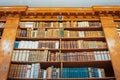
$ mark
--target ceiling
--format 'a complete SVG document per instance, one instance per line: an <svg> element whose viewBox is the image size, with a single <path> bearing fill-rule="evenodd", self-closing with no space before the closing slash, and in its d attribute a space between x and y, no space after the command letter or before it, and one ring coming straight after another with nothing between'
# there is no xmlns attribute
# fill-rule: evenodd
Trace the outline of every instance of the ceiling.
<svg viewBox="0 0 120 80"><path fill-rule="evenodd" d="M24 5L28 5L30 7L90 7L96 5L105 5L103 6L108 5L119 5L120 7L120 0L0 0L0 6L9 6Z"/></svg>

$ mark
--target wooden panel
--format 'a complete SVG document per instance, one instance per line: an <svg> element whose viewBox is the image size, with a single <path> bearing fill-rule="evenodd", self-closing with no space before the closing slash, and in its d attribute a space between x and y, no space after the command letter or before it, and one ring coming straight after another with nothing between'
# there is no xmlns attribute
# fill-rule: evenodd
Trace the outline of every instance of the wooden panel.
<svg viewBox="0 0 120 80"><path fill-rule="evenodd" d="M120 11L120 6L94 6L92 7L94 11Z"/></svg>
<svg viewBox="0 0 120 80"><path fill-rule="evenodd" d="M112 17L101 17L101 20L102 24L106 39L108 46L111 56L113 67L115 72L116 80L120 80L120 42L119 37L116 30L116 26L114 22Z"/></svg>
<svg viewBox="0 0 120 80"><path fill-rule="evenodd" d="M19 18L7 18L5 26L2 37L0 44L0 80L6 80L7 78L8 73L11 59L11 55L13 48L16 35L16 33L19 21Z"/></svg>
<svg viewBox="0 0 120 80"><path fill-rule="evenodd" d="M23 11L27 11L25 10L29 7L25 6L0 6L0 11L3 12L12 11L10 12L14 11L18 11L16 12Z"/></svg>
<svg viewBox="0 0 120 80"><path fill-rule="evenodd" d="M58 12L59 14L59 10L61 12L69 12L67 13L74 12L80 12L84 13L84 12L88 13L91 12L89 13L93 12L92 8L54 8L50 7L52 8L48 8L42 7L44 8L28 8L27 13L32 12L39 12L37 13L41 12L45 13L46 12L51 12L49 13L54 12Z"/></svg>

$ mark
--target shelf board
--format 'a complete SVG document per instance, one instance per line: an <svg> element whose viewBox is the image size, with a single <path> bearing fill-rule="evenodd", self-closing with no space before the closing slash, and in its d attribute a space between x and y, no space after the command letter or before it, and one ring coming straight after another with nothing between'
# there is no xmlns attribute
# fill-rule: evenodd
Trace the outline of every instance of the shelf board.
<svg viewBox="0 0 120 80"><path fill-rule="evenodd" d="M46 62L34 61L25 61L27 62L23 61L13 61L10 63L15 64L29 64L36 63L40 63L40 67L43 68L48 68L49 66L53 66L59 68L61 67L61 62Z"/></svg>
<svg viewBox="0 0 120 80"><path fill-rule="evenodd" d="M80 18L78 15L78 18L71 18L67 19L59 20L56 18L57 16L56 17L51 19L52 18L42 18L40 17L36 18L32 18L28 17L30 18L27 17L27 18L23 16L21 19L21 21L100 21L100 19L98 17L92 18L93 17L89 18L82 18L84 17Z"/></svg>
<svg viewBox="0 0 120 80"><path fill-rule="evenodd" d="M105 37L67 37L69 38L64 37L60 37L54 38L50 37L46 38L32 37L16 37L17 40L35 40L33 41L38 40L61 40L59 39L65 40L69 39L70 40L95 40L93 41L98 40L105 40Z"/></svg>
<svg viewBox="0 0 120 80"><path fill-rule="evenodd" d="M65 61L61 63L63 63L63 67L72 67L70 68L75 67L77 67L75 66L80 67L102 67L100 68L107 67L111 67L112 65L111 64L111 60L100 60L98 61L88 61L74 62L67 62Z"/></svg>
<svg viewBox="0 0 120 80"><path fill-rule="evenodd" d="M33 37L16 37L17 40L34 40L32 41L39 40L59 40L61 38L50 38L52 37L48 38L43 38L35 37L37 38Z"/></svg>
<svg viewBox="0 0 120 80"><path fill-rule="evenodd" d="M12 61L12 63L26 63L24 64L29 63L27 64L32 63L95 63L100 62L101 63L106 62L110 62L112 60L97 60L93 61Z"/></svg>
<svg viewBox="0 0 120 80"><path fill-rule="evenodd" d="M44 50L55 51L59 51L59 49L47 49L49 48L43 49L39 49L41 48L36 49L24 48L14 48L14 50L32 50L30 51L35 50Z"/></svg>
<svg viewBox="0 0 120 80"><path fill-rule="evenodd" d="M95 31L102 30L102 27L96 27L92 26L90 27L75 27L77 28L73 27L69 27L63 28L66 30L71 30L84 31Z"/></svg>
<svg viewBox="0 0 120 80"><path fill-rule="evenodd" d="M114 21L120 21L120 18L114 18Z"/></svg>
<svg viewBox="0 0 120 80"><path fill-rule="evenodd" d="M8 80L115 80L115 77L105 77L103 78L63 78L51 79L47 79L45 78L46 79L40 78L8 78Z"/></svg>
<svg viewBox="0 0 120 80"><path fill-rule="evenodd" d="M93 39L93 41L98 40L103 40L101 41L105 40L105 37L69 37L71 38L62 37L61 40L69 40L67 39L72 40L88 40L92 41Z"/></svg>
<svg viewBox="0 0 120 80"><path fill-rule="evenodd" d="M89 49L61 49L61 51L98 51L101 50L99 51L109 50L106 48L93 48Z"/></svg>
<svg viewBox="0 0 120 80"><path fill-rule="evenodd" d="M61 64L63 64L63 67L67 67L71 68L76 67L103 67L101 68L106 67L111 67L111 60L97 60L95 61L78 61L80 62L75 61L71 62L73 61L65 61L61 62L63 61L56 62L58 61L53 62L55 61L51 62L53 61L45 61L47 62L39 61L13 61L10 63L15 64L27 64L36 63L40 63L42 67L43 66L48 67L49 66L53 66L51 65L55 66L60 67Z"/></svg>
<svg viewBox="0 0 120 80"><path fill-rule="evenodd" d="M59 50L64 51L97 51L102 50L100 51L109 50L106 48L97 48L85 49L39 49L41 48L36 49L24 48L14 48L14 50L32 50L30 51L35 50L43 50L56 51L61 51Z"/></svg>
<svg viewBox="0 0 120 80"><path fill-rule="evenodd" d="M96 27L93 26L89 27L46 27L34 28L31 29L59 29L64 28L66 30L71 30L84 31L95 31L102 30L102 27ZM20 29L28 29L25 27L20 27Z"/></svg>
<svg viewBox="0 0 120 80"><path fill-rule="evenodd" d="M48 64L60 64L62 62L54 61L12 61L11 63L15 64L13 63L17 64L15 63L24 64L28 64L35 63Z"/></svg>

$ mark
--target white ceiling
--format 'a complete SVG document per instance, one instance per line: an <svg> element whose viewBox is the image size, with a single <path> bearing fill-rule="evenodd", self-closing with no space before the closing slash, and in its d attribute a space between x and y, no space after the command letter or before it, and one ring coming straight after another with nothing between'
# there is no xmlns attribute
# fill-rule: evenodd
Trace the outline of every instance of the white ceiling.
<svg viewBox="0 0 120 80"><path fill-rule="evenodd" d="M90 7L96 5L119 5L120 7L120 0L0 0L0 6L9 6L24 5L28 5L30 7Z"/></svg>

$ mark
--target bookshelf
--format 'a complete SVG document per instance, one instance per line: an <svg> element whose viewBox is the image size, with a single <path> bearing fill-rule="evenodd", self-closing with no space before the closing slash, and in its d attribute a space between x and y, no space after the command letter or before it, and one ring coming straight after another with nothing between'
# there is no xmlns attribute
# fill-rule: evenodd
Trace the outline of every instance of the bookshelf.
<svg viewBox="0 0 120 80"><path fill-rule="evenodd" d="M112 40L117 44L116 38L118 41L118 35L112 31L115 29L115 25L113 17L112 18L110 14L115 14L113 13L100 13L105 11L106 9L107 8L101 10L102 7L94 6L96 7L88 8L29 8L25 6L23 7L10 7L10 11L7 12L12 12L7 16L6 20L5 29L3 32L2 39L3 40L9 39L11 44L7 47L11 47L8 52L1 49L2 56L4 57L0 58L1 59L7 61L4 63L0 62L0 63L5 70L1 69L1 73L0 75L1 77L2 73L6 74L0 79L7 80L62 80L119 80L119 69L118 71L119 63L117 65L115 61L119 62L119 56L118 58L119 52L118 45L112 45L112 48L111 45L111 41L109 40ZM113 10L117 11L115 7L109 7L111 8L107 10L109 12ZM0 10L3 9L7 10L5 9L7 8L1 7L0 6ZM109 31L111 31L112 35L110 36L108 32ZM2 54L6 54L8 56L5 56ZM17 9L21 9L18 12ZM12 17L14 13L15 17ZM9 37L9 34L13 35ZM58 11L61 10L60 14ZM116 56L113 54L116 53ZM8 32L9 30L9 33L5 33Z"/></svg>
<svg viewBox="0 0 120 80"><path fill-rule="evenodd" d="M8 79L22 78L23 79L27 78L32 79L30 78L51 79L66 79L73 78L78 79L85 78L101 78L106 76L107 77L114 77L114 74L110 75L105 74L107 69L105 67L111 68L111 72L113 73L110 56L109 53L106 42L105 43L104 32L102 31L102 27L100 21L85 21L79 20L81 21L73 21L74 26L70 26L72 21L53 21L50 22L46 21L36 21L32 22L30 21L24 22L20 22L20 25L17 32L17 35L15 44L12 57L12 64L11 62L12 67L10 67L10 71ZM36 67L39 69L37 71L42 70L44 71L42 72L35 72L36 70L33 68ZM109 66L105 65L105 66L102 65L106 63L110 65ZM72 73L68 73L72 71L76 75L72 76L74 74ZM14 70L14 66L16 68L17 65L18 69ZM20 69L24 66L26 67L25 69ZM26 70L27 67L31 69L30 70ZM98 71L99 71L99 73L94 71L94 69ZM35 75L31 72L38 73ZM91 71L88 70L93 70L93 74ZM27 71L25 73L24 70L25 70ZM41 77L39 76L37 75L41 75ZM99 64L96 63L100 62L99 63ZM80 71L84 70L83 71L83 72ZM35 66L38 65L40 66Z"/></svg>

